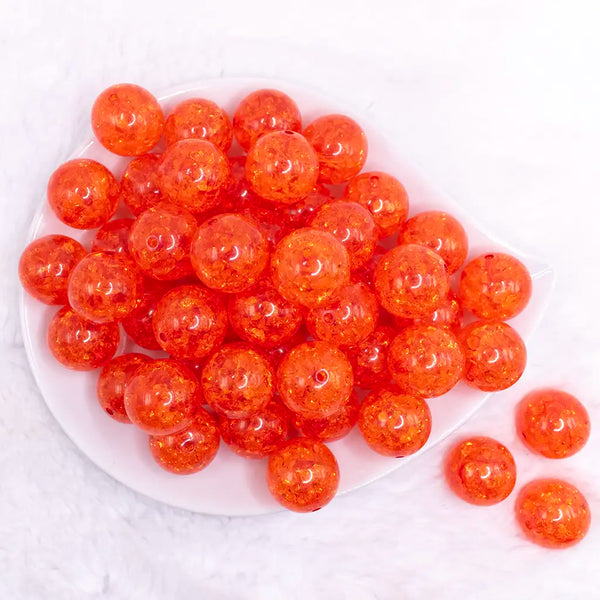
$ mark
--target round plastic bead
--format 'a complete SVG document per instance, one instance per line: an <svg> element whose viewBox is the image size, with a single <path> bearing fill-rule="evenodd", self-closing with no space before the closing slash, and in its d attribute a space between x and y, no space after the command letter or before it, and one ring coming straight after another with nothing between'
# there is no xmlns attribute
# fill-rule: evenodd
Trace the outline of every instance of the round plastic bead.
<svg viewBox="0 0 600 600"><path fill-rule="evenodd" d="M131 227L134 223L134 219L124 218L110 221L103 225L97 232L92 243L91 252L105 252L128 253L128 241Z"/></svg>
<svg viewBox="0 0 600 600"><path fill-rule="evenodd" d="M280 365L282 361L293 348L307 341L308 334L302 326L297 333L291 338L274 347L265 349L265 354L269 359L271 363L276 368Z"/></svg>
<svg viewBox="0 0 600 600"><path fill-rule="evenodd" d="M140 156L130 161L127 166L121 178L121 197L124 203L133 215L137 216L146 210L159 204L164 199L159 186L158 168L162 157L160 154L151 153Z"/></svg>
<svg viewBox="0 0 600 600"><path fill-rule="evenodd" d="M257 201L234 211L253 222L259 229L265 237L271 251L290 231L290 227L286 224L281 215L279 210L279 206L272 203L265 204Z"/></svg>
<svg viewBox="0 0 600 600"><path fill-rule="evenodd" d="M484 506L496 504L507 498L514 488L516 481L516 466L513 456L505 446L496 440L486 437L473 437L459 443L453 447L446 458L445 469L445 474L448 484L454 493L463 500L472 504Z"/></svg>
<svg viewBox="0 0 600 600"><path fill-rule="evenodd" d="M343 438L352 430L358 419L359 403L356 393L352 393L350 397L338 411L328 417L321 419L305 419L299 416L295 416L294 423L303 436L319 440L332 442Z"/></svg>
<svg viewBox="0 0 600 600"><path fill-rule="evenodd" d="M389 249L380 245L376 245L372 256L362 267L354 271L353 275L355 279L362 281L372 288L373 288L374 278L374 272L377 265L387 253Z"/></svg>
<svg viewBox="0 0 600 600"><path fill-rule="evenodd" d="M47 196L49 204L56 216L64 223L71 227L78 229L91 229L98 228L111 219L117 209L119 200L119 185L110 171L100 163L89 159L75 159L67 162L58 167L50 177L47 188Z"/></svg>
<svg viewBox="0 0 600 600"><path fill-rule="evenodd" d="M226 212L236 211L250 204L260 202L260 198L253 192L246 177L246 156L241 156L229 157L230 171L230 176L221 193L221 204L219 208Z"/></svg>
<svg viewBox="0 0 600 600"><path fill-rule="evenodd" d="M332 192L322 184L317 183L315 187L306 198L298 201L293 204L277 207L285 222L290 228L295 229L308 226L312 218L323 205L334 200Z"/></svg>
<svg viewBox="0 0 600 600"><path fill-rule="evenodd" d="M540 389L531 392L523 398L517 407L516 416L516 424L519 435L529 449L549 458L565 458L578 452L586 443L590 434L590 420L586 408L573 396L563 391L554 389Z"/></svg>
<svg viewBox="0 0 600 600"><path fill-rule="evenodd" d="M22 286L29 295L46 304L55 305L63 305L68 303L68 277L75 266L86 256L87 252L80 243L69 237L61 235L48 235L30 242L21 255L18 267L19 276Z"/></svg>
<svg viewBox="0 0 600 600"><path fill-rule="evenodd" d="M386 384L391 380L387 365L389 347L396 334L395 330L388 326L380 326L364 340L358 344L344 350L352 365L355 384L362 388L373 388L379 385Z"/></svg>
<svg viewBox="0 0 600 600"><path fill-rule="evenodd" d="M110 151L121 156L133 156L143 154L152 149L159 141L163 131L164 119L161 107L155 97L142 87L132 84L117 84L106 89L97 98L93 106L91 115L92 127L96 136L102 145Z"/></svg>
<svg viewBox="0 0 600 600"><path fill-rule="evenodd" d="M339 486L339 466L332 452L320 441L301 437L289 441L283 444L269 456L267 472L267 481L268 487L275 500L287 509L297 512L313 512L328 504L334 497Z"/></svg>
<svg viewBox="0 0 600 600"><path fill-rule="evenodd" d="M394 317L395 325L399 328L403 328L412 325L423 325L428 324L446 328L456 332L460 330L463 313L458 297L454 291L450 290L447 296L440 306L434 311L426 316L415 319L409 319L398 317Z"/></svg>

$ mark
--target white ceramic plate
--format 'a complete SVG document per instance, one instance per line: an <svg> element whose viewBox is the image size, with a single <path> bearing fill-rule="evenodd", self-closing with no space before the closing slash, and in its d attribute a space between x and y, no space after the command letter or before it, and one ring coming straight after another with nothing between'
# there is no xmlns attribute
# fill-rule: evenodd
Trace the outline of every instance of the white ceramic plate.
<svg viewBox="0 0 600 600"><path fill-rule="evenodd" d="M21 303L23 334L31 366L39 387L50 410L72 440L94 463L123 484L154 499L196 512L223 515L251 515L273 512L281 508L270 496L265 483L265 460L252 461L236 456L222 443L217 457L208 468L197 474L186 476L173 475L158 467L149 454L146 435L132 426L117 423L104 414L96 400L95 389L98 372L74 372L61 367L52 357L46 345L46 327L57 308L43 305L23 293ZM444 209L459 218L469 234L470 257L491 250L506 250L518 256L527 266L533 276L533 296L526 310L510 322L526 340L530 337L543 312L552 289L554 277L551 268L543 262L507 247L486 234L454 201L437 190L403 158L399 150L360 116L319 93L284 82L271 80L234 78L210 80L172 90L160 98L166 113L181 100L196 96L209 98L225 108L231 115L239 100L254 89L275 87L291 95L299 105L305 125L318 115L335 112L349 114L363 126L369 140L369 152L365 170L379 169L390 172L402 181L409 193L411 214L428 209ZM460 384L444 397L429 400L434 423L430 439L420 453L403 459L382 457L368 449L356 429L347 437L330 445L340 464L340 494L369 483L402 466L453 432L481 406L489 395ZM56 219L44 198L32 225L29 240L51 233L63 233L88 243L93 234L70 229ZM73 155L97 159L119 176L128 160L109 153L94 139ZM128 341L120 351L144 351Z"/></svg>

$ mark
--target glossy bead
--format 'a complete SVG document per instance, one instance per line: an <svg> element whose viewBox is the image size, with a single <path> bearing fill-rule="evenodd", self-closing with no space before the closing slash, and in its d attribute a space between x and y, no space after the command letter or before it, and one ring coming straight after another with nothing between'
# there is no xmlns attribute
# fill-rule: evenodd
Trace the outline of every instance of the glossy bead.
<svg viewBox="0 0 600 600"><path fill-rule="evenodd" d="M91 252L105 252L128 253L128 241L131 227L134 223L134 219L124 218L110 221L102 226L97 232L92 243Z"/></svg>
<svg viewBox="0 0 600 600"><path fill-rule="evenodd" d="M294 423L303 436L323 441L332 442L343 438L352 430L358 419L359 403L356 393L352 393L350 397L343 405L340 409L328 417L320 419L306 419L299 416L295 416Z"/></svg>
<svg viewBox="0 0 600 600"><path fill-rule="evenodd" d="M515 505L516 519L527 538L539 545L549 548L566 548L575 544L582 540L588 532L591 521L591 512L588 504L583 494L574 485L559 479L539 479L530 482L521 489Z"/></svg>
<svg viewBox="0 0 600 600"><path fill-rule="evenodd" d="M133 159L128 164L121 178L121 197L124 203L133 215L137 216L146 210L159 204L164 199L159 186L158 168L161 160L162 155L153 153L154 154L146 154Z"/></svg>
<svg viewBox="0 0 600 600"><path fill-rule="evenodd" d="M250 202L245 206L233 211L253 222L263 234L268 242L269 250L272 250L290 231L290 227L286 224L281 215L279 210L279 206L272 203L266 204L259 200L255 202Z"/></svg>
<svg viewBox="0 0 600 600"><path fill-rule="evenodd" d="M436 253L422 246L412 245L404 245L395 247L383 256L376 266L373 277L375 291L381 305L388 311L397 316L407 318L416 318L426 316L435 310L444 302L449 290L449 279L444 262Z"/></svg>
<svg viewBox="0 0 600 600"><path fill-rule="evenodd" d="M335 184L343 183L359 173L365 163L367 155L367 140L364 132L354 120L344 115L336 114L330 114L318 118L308 125L304 132L306 138L316 151L319 161L319 180L324 183Z"/></svg>
<svg viewBox="0 0 600 600"><path fill-rule="evenodd" d="M215 102L202 98L192 98L183 101L176 106L166 120L164 128L165 140L168 146L180 140L190 138L207 140L226 152L230 149L233 137L233 127L227 115Z"/></svg>
<svg viewBox="0 0 600 600"><path fill-rule="evenodd" d="M87 252L80 243L69 237L61 235L48 235L30 242L21 255L18 267L19 276L22 286L29 295L46 304L55 305L63 305L68 303L68 278L74 267L86 256Z"/></svg>
<svg viewBox="0 0 600 600"><path fill-rule="evenodd" d="M201 405L199 383L191 371L179 362L168 359L159 359L138 367L125 387L124 401L126 412L132 423L147 433L154 435L167 435L180 431L191 423L198 409Z"/></svg>
<svg viewBox="0 0 600 600"><path fill-rule="evenodd" d="M119 422L124 423L132 423L125 412L124 399L125 387L139 366L151 362L151 358L143 354L135 353L129 353L117 356L104 365L100 373L97 383L97 398L102 408L110 417Z"/></svg>
<svg viewBox="0 0 600 600"><path fill-rule="evenodd" d="M207 287L226 293L240 292L250 287L258 280L268 263L269 257L269 247L265 236L255 224L246 218L239 215L226 213L209 219L200 225L191 247L191 262L196 275Z"/></svg>
<svg viewBox="0 0 600 600"><path fill-rule="evenodd" d="M416 452L423 447L429 437L431 429L431 414L427 403L421 398L405 394L400 390L392 386L386 386L378 388L370 393L360 406L358 418L358 426L367 444L375 451L386 456L399 457L407 456Z"/></svg>
<svg viewBox="0 0 600 600"><path fill-rule="evenodd" d="M460 301L464 309L469 310L478 317L484 319L509 319L520 313L526 306L531 296L532 290L532 283L531 278L525 266L515 258L509 255L501 253L489 253L472 260L465 267L461 275L459 293Z"/></svg>
<svg viewBox="0 0 600 600"><path fill-rule="evenodd" d="M241 156L229 157L230 171L230 176L228 181L222 189L220 209L226 212L233 212L261 200L252 190L249 182L246 177L246 156Z"/></svg>
<svg viewBox="0 0 600 600"><path fill-rule="evenodd" d="M194 213L204 212L216 206L219 202L219 191L229 182L230 170L229 162L223 151L213 144L205 140L193 139L185 139L168 146L162 157L159 167L159 186L164 197L169 201Z"/></svg>
<svg viewBox="0 0 600 600"><path fill-rule="evenodd" d="M560 390L547 388L533 391L526 395L517 406L516 415L516 424L519 435L529 449L549 458L565 458L578 452L586 443L590 434L590 418L584 406L572 395Z"/></svg>
<svg viewBox="0 0 600 600"><path fill-rule="evenodd" d="M427 398L436 397L446 393L456 385L463 375L465 360L463 351L455 335L446 329L430 325L414 325L405 328L393 339L388 351L388 367L393 380L405 393Z"/></svg>
<svg viewBox="0 0 600 600"><path fill-rule="evenodd" d="M459 340L462 345L466 358L464 377L467 384L483 391L500 391L513 385L521 376L526 366L527 356L525 344L517 332L505 323L497 321L488 322L478 321L466 326L459 334Z"/></svg>
<svg viewBox="0 0 600 600"><path fill-rule="evenodd" d="M149 445L152 456L158 465L167 471L180 475L185 475L199 472L208 466L216 456L220 442L218 429L214 417L202 408L198 408L195 416L191 423L175 433L164 435L149 435Z"/></svg>
<svg viewBox="0 0 600 600"><path fill-rule="evenodd" d="M446 458L445 469L445 476L449 486L456 495L465 501L472 504L484 506L496 504L507 498L513 490L516 480L516 466L513 456L505 446L496 440L486 437L473 437L459 443L453 447Z"/></svg>
<svg viewBox="0 0 600 600"><path fill-rule="evenodd" d="M353 377L351 365L344 353L334 346L322 341L314 341L301 344L292 349L281 362L277 371L277 387L283 402L290 410L305 418L325 418L339 411L349 398L353 388Z"/></svg>
<svg viewBox="0 0 600 600"><path fill-rule="evenodd" d="M117 84L106 89L100 94L93 105L91 117L93 130L100 143L110 151L121 156L133 156L143 154L150 150L158 143L163 131L164 119L161 107L155 97L142 87L132 84Z"/></svg>
<svg viewBox="0 0 600 600"><path fill-rule="evenodd" d="M360 268L353 272L353 275L356 280L362 281L372 288L373 288L374 278L374 272L377 265L387 253L390 250L380 245L376 245L373 254L367 262Z"/></svg>
<svg viewBox="0 0 600 600"><path fill-rule="evenodd" d="M251 93L242 100L236 109L233 119L233 126L236 139L242 148L246 151L262 136L273 131L282 131L286 130L301 131L301 115L295 102L287 95L277 90L269 89L262 89Z"/></svg>
<svg viewBox="0 0 600 600"><path fill-rule="evenodd" d="M334 455L321 441L301 437L289 441L283 444L270 455L267 470L267 482L269 490L277 502L288 509L297 512L310 512L318 510L330 502L336 494L339 484L339 467Z"/></svg>
<svg viewBox="0 0 600 600"><path fill-rule="evenodd" d="M163 296L157 306L153 319L153 326L156 339L164 350L175 357L186 359L199 359L206 356L222 343L227 329L227 315L225 307L219 297L211 291L192 285L185 285L173 289Z"/></svg>
<svg viewBox="0 0 600 600"><path fill-rule="evenodd" d="M293 229L308 226L312 218L323 205L334 200L334 196L328 188L318 182L314 189L303 199L292 204L278 207L278 213L281 214L287 225Z"/></svg>
<svg viewBox="0 0 600 600"><path fill-rule="evenodd" d="M191 245L198 228L197 221L191 213L180 207L166 203L145 211L137 218L131 228L129 239L129 250L135 261L143 272L150 277L161 280L173 280L178 279L192 272L192 268L189 256Z"/></svg>
<svg viewBox="0 0 600 600"><path fill-rule="evenodd" d="M390 376L387 365L389 347L396 334L395 330L388 326L380 326L370 335L357 345L345 348L345 352L352 365L355 384L363 388L371 388L390 382Z"/></svg>
<svg viewBox="0 0 600 600"><path fill-rule="evenodd" d="M47 334L48 347L56 360L66 367L74 370L83 371L93 370L100 367L110 360L116 352L120 339L119 326L115 323L97 323L87 320L67 306L59 310L50 321Z"/></svg>
<svg viewBox="0 0 600 600"><path fill-rule="evenodd" d="M119 185L110 171L100 163L89 159L74 159L63 164L56 169L49 180L47 188L47 196L49 204L56 216L64 223L71 227L78 229L91 229L98 228L111 219L117 209L119 200Z"/></svg>
<svg viewBox="0 0 600 600"><path fill-rule="evenodd" d="M285 237L275 248L271 260L272 278L277 289L288 301L310 307L317 306L330 297L336 289L348 283L350 276L350 266L348 254L344 246L334 236L329 233L309 228L302 228L294 231Z"/></svg>
<svg viewBox="0 0 600 600"><path fill-rule="evenodd" d="M467 256L468 248L468 239L464 229L458 220L447 213L438 211L426 211L418 214L408 220L403 226L398 239L399 244L415 244L425 246L429 248L440 255L446 264L449 274L455 273L463 264Z"/></svg>
<svg viewBox="0 0 600 600"><path fill-rule="evenodd" d="M412 325L423 325L428 324L446 328L456 332L460 330L463 313L458 297L454 291L450 290L447 296L440 306L429 315L415 319L407 319L400 317L395 317L394 320L397 327L402 328Z"/></svg>
<svg viewBox="0 0 600 600"><path fill-rule="evenodd" d="M287 354L295 347L307 341L308 334L302 326L301 327L298 332L289 339L274 347L264 349L265 354L276 369L279 366Z"/></svg>
<svg viewBox="0 0 600 600"><path fill-rule="evenodd" d="M331 297L320 306L310 309L306 316L307 328L313 337L338 345L348 346L357 344L369 336L376 328L378 317L378 304L374 294L367 285L361 282L356 282L337 289Z"/></svg>

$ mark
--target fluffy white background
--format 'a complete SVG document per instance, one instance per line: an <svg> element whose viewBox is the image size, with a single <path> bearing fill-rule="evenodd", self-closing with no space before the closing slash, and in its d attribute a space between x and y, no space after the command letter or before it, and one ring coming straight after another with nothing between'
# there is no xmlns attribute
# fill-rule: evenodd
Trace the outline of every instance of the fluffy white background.
<svg viewBox="0 0 600 600"><path fill-rule="evenodd" d="M140 496L109 478L82 456L54 422L36 388L27 363L19 327L16 264L31 219L52 169L89 135L88 112L95 95L109 83L132 80L153 89L219 75L272 75L311 85L343 99L386 129L438 185L455 196L499 237L548 258L558 271L558 286L539 331L531 343L529 368L518 386L493 398L461 431L493 435L509 444L519 464L519 486L536 475L561 475L580 485L596 514L600 515L597 460L600 452L600 317L599 236L600 80L598 76L600 14L597 1L467 0L283 2L177 2L120 1L36 2L3 0L0 4L0 207L3 217L0 253L0 599L176 598L182 596L220 600L279 599L461 599L598 598L600 537L595 523L583 544L561 553L544 550L525 542L514 525L511 500L492 508L474 508L449 494L439 474L445 444L373 485L340 498L323 511L307 516L284 513L257 518L214 518L176 510ZM556 463L530 455L515 438L512 407L524 392L543 383L566 387L586 402L596 428L584 452Z"/></svg>

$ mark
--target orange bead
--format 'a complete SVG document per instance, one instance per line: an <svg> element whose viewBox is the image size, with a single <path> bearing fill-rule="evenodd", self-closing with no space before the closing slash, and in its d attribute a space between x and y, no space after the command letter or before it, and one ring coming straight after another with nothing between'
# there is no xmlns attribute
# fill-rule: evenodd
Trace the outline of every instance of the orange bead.
<svg viewBox="0 0 600 600"><path fill-rule="evenodd" d="M459 334L459 340L462 344L466 360L464 378L467 384L483 391L500 391L513 385L521 376L526 366L527 356L525 344L517 332L506 323L478 321L465 327Z"/></svg>
<svg viewBox="0 0 600 600"><path fill-rule="evenodd" d="M405 223L399 235L399 244L415 244L425 246L429 248L440 255L446 264L449 274L455 273L463 264L467 256L468 248L468 241L466 233L459 221L447 213L436 211L427 211L416 215Z"/></svg>
<svg viewBox="0 0 600 600"><path fill-rule="evenodd" d="M588 532L591 521L591 512L588 504L582 493L574 486L560 479L538 479L527 484L521 489L515 505L516 518L526 536L535 543L548 548L566 548L575 544L582 540Z"/></svg>
<svg viewBox="0 0 600 600"><path fill-rule="evenodd" d="M132 423L125 412L124 399L125 387L132 377L138 367L151 361L150 357L143 354L135 353L128 353L116 357L103 366L97 382L97 398L102 408L110 417L119 422L124 423Z"/></svg>
<svg viewBox="0 0 600 600"><path fill-rule="evenodd" d="M307 328L313 337L338 345L348 346L357 344L366 338L374 331L377 324L379 310L377 301L373 293L365 283L357 282L338 288L330 298L319 306L309 310L306 316Z"/></svg>
<svg viewBox="0 0 600 600"><path fill-rule="evenodd" d="M163 112L156 98L142 87L132 84L117 84L106 89L98 96L92 108L91 119L94 132L101 144L110 151L121 156L133 156L143 154L152 149L158 142L162 134L164 122Z"/></svg>
<svg viewBox="0 0 600 600"><path fill-rule="evenodd" d="M91 253L102 252L128 253L128 242L131 226L135 223L133 219L125 218L110 221L103 225L97 232L92 243Z"/></svg>
<svg viewBox="0 0 600 600"><path fill-rule="evenodd" d="M456 337L449 330L430 325L413 325L405 328L395 337L388 350L388 367L393 380L405 393L428 398L435 397L445 394L457 384L464 372L465 359L463 351Z"/></svg>
<svg viewBox="0 0 600 600"><path fill-rule="evenodd" d="M278 211L281 215L287 225L293 229L308 226L312 218L323 205L334 200L332 192L322 184L317 183L314 189L303 199L291 204L277 207Z"/></svg>
<svg viewBox="0 0 600 600"><path fill-rule="evenodd" d="M230 170L229 162L223 151L213 144L205 140L193 139L184 139L169 146L163 155L158 169L160 189L165 199L194 213L201 213L213 208L220 202L220 190L229 182Z"/></svg>
<svg viewBox="0 0 600 600"><path fill-rule="evenodd" d="M120 182L121 188L121 197L124 203L136 217L146 210L159 204L164 199L159 186L158 168L162 157L160 154L145 154L134 159L129 162L124 172Z"/></svg>
<svg viewBox="0 0 600 600"><path fill-rule="evenodd" d="M308 125L304 132L306 138L316 151L319 162L319 180L324 183L335 184L341 184L358 174L364 165L367 157L367 140L364 132L354 120L344 115L336 114L330 114L318 118Z"/></svg>
<svg viewBox="0 0 600 600"><path fill-rule="evenodd" d="M43 303L53 305L63 305L68 303L68 278L73 268L87 255L86 251L80 243L69 237L61 235L48 235L30 242L21 255L18 268L20 281L26 292Z"/></svg>
<svg viewBox="0 0 600 600"><path fill-rule="evenodd" d="M358 419L359 403L356 393L352 393L350 397L338 411L328 417L321 419L307 419L295 415L294 424L304 436L322 441L327 441L332 442L343 438L352 430Z"/></svg>
<svg viewBox="0 0 600 600"><path fill-rule="evenodd" d="M120 336L118 324L114 323L96 323L86 319L68 307L63 307L54 316L49 325L47 335L47 342L50 350L56 360L66 367L74 370L83 371L93 370L102 366L112 358L118 347Z"/></svg>
<svg viewBox="0 0 600 600"><path fill-rule="evenodd" d="M297 105L289 96L277 90L269 89L262 89L251 93L242 100L236 109L233 120L233 125L235 137L242 148L247 151L262 135L275 131L282 131L286 130L301 131L301 116Z"/></svg>
<svg viewBox="0 0 600 600"><path fill-rule="evenodd" d="M315 307L330 297L336 289L348 283L350 276L349 256L345 248L334 236L329 233L309 228L301 228L287 235L275 248L271 260L272 278L277 289L288 301L310 307Z"/></svg>
<svg viewBox="0 0 600 600"><path fill-rule="evenodd" d="M450 290L447 296L440 306L434 311L426 316L414 319L408 319L400 317L395 317L394 320L397 327L402 328L412 325L417 325L430 324L449 329L456 332L460 330L463 313L458 297L454 291Z"/></svg>
<svg viewBox="0 0 600 600"><path fill-rule="evenodd" d="M217 453L219 445L219 434L215 418L202 408L198 408L195 416L192 422L181 430L167 435L149 435L149 445L152 456L159 466L168 471L180 475L185 475L199 472L208 466L213 460Z"/></svg>
<svg viewBox="0 0 600 600"><path fill-rule="evenodd" d="M334 346L322 341L314 341L301 344L292 349L281 362L277 371L277 387L283 402L289 409L304 418L326 418L340 410L347 401L353 389L353 377L351 365L344 353Z"/></svg>
<svg viewBox="0 0 600 600"><path fill-rule="evenodd" d="M299 331L288 340L274 347L265 349L265 354L276 369L280 365L282 361L293 348L307 341L307 333L302 326Z"/></svg>
<svg viewBox="0 0 600 600"><path fill-rule="evenodd" d="M394 457L403 457L414 453L423 447L429 437L431 429L431 415L428 405L423 399L405 394L400 390L392 386L385 386L376 389L368 395L360 406L358 418L358 425L364 439L372 449L381 454Z"/></svg>
<svg viewBox="0 0 600 600"><path fill-rule="evenodd" d="M388 326L379 326L375 331L359 344L344 349L352 365L355 384L363 388L372 388L378 385L388 383L390 379L387 362L389 347L396 334L395 330Z"/></svg>
<svg viewBox="0 0 600 600"><path fill-rule="evenodd" d="M233 137L233 127L226 113L216 104L209 100L201 98L191 98L180 103L176 106L166 120L164 128L165 140L168 146L180 140L190 138L207 140L226 152L230 149Z"/></svg>
<svg viewBox="0 0 600 600"><path fill-rule="evenodd" d="M225 212L232 212L261 200L252 190L249 182L246 177L246 156L241 156L229 157L230 171L230 176L221 193L221 202L219 209Z"/></svg>
<svg viewBox="0 0 600 600"><path fill-rule="evenodd" d="M132 423L147 433L154 435L167 435L180 431L191 423L198 409L201 405L199 383L191 371L182 364L170 359L158 359L138 367L125 387L124 402L126 412Z"/></svg>
<svg viewBox="0 0 600 600"><path fill-rule="evenodd" d="M269 256L269 245L263 233L251 220L239 215L226 213L211 218L200 225L191 247L191 262L196 275L207 287L226 293L240 292L250 287L257 281L268 264Z"/></svg>
<svg viewBox="0 0 600 600"><path fill-rule="evenodd" d="M334 455L321 441L304 438L296 438L283 444L270 455L267 470L267 482L269 490L277 502L288 509L297 512L312 512L318 510L330 502L336 494L339 484L339 467Z"/></svg>
<svg viewBox="0 0 600 600"><path fill-rule="evenodd" d="M465 267L461 275L459 294L461 304L463 308L470 311L478 317L484 319L509 319L520 313L526 306L531 296L532 290L532 283L531 278L525 266L515 258L509 255L501 253L490 253L481 256L469 262Z"/></svg>
<svg viewBox="0 0 600 600"><path fill-rule="evenodd" d="M408 194L402 184L394 177L384 172L375 171L363 173L350 180L342 196L348 201L357 203L369 210L378 229L379 235L382 238L395 234L406 220L409 208Z"/></svg>
<svg viewBox="0 0 600 600"><path fill-rule="evenodd" d="M119 185L110 171L100 163L89 159L74 159L63 164L56 169L49 180L47 188L47 196L49 204L56 216L64 223L71 227L78 229L91 229L98 228L111 219L117 209L119 200Z"/></svg>
<svg viewBox="0 0 600 600"><path fill-rule="evenodd" d="M516 413L516 424L519 435L529 449L549 458L565 458L578 452L586 443L590 434L590 420L586 408L573 396L563 391L554 389L540 389L531 392L524 397L518 405Z"/></svg>
<svg viewBox="0 0 600 600"><path fill-rule="evenodd" d="M459 443L453 447L446 458L445 471L446 480L453 492L463 500L472 504L484 506L496 504L507 498L513 490L516 480L516 466L513 456L505 446L496 440L486 437L473 437Z"/></svg>
<svg viewBox="0 0 600 600"><path fill-rule="evenodd" d="M373 277L375 292L381 305L388 311L394 315L406 318L415 318L427 316L443 303L449 291L449 278L444 262L436 253L422 246L412 245L403 245L394 248L384 255L376 266Z"/></svg>

